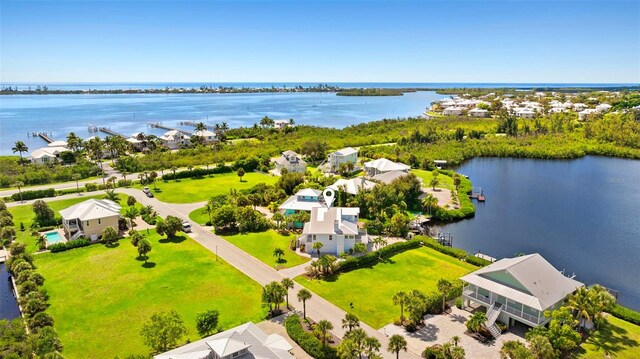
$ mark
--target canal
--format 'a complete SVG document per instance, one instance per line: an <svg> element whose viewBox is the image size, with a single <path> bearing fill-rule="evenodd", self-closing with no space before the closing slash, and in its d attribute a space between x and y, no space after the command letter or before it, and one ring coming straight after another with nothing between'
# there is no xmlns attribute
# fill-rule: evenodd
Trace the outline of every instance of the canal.
<svg viewBox="0 0 640 359"><path fill-rule="evenodd" d="M0 263L0 319L14 319L20 317L20 314L17 301L12 290L12 286L9 274L6 268L4 263Z"/></svg>

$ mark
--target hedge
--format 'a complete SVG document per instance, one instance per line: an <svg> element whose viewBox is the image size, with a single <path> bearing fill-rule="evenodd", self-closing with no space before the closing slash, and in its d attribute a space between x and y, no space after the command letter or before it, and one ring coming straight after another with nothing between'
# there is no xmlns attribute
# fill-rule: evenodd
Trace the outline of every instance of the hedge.
<svg viewBox="0 0 640 359"><path fill-rule="evenodd" d="M74 240L67 242L61 243L57 243L50 246L47 248L53 253L55 253L70 250L70 249L82 247L87 246L91 244L90 240L83 238L75 240Z"/></svg>
<svg viewBox="0 0 640 359"><path fill-rule="evenodd" d="M609 311L613 316L632 323L640 326L640 312L635 311L631 309L624 307L618 304L616 304L613 310Z"/></svg>
<svg viewBox="0 0 640 359"><path fill-rule="evenodd" d="M24 191L17 193L12 194L11 198L15 201L36 199L48 197L55 197L55 189L49 188L50 189L38 190Z"/></svg>
<svg viewBox="0 0 640 359"><path fill-rule="evenodd" d="M473 255L470 254L466 256L465 260L469 263L479 267L483 267L493 263L485 259L477 257Z"/></svg>
<svg viewBox="0 0 640 359"><path fill-rule="evenodd" d="M422 243L418 240L410 240L403 242L398 242L384 247L376 251L371 252L359 257L351 257L344 261L340 262L339 271L342 272L346 272L360 268L373 266L381 261L391 257L396 254L412 249L420 247Z"/></svg>
<svg viewBox="0 0 640 359"><path fill-rule="evenodd" d="M323 346L321 341L314 336L303 329L300 317L294 314L285 319L284 325L290 338L295 342L308 354L312 357L318 359L337 359L338 357L336 348L329 346Z"/></svg>
<svg viewBox="0 0 640 359"><path fill-rule="evenodd" d="M190 170L182 171L174 173L167 173L160 177L164 181L187 178L197 177L201 177L212 174L230 173L232 170L231 168L225 165L226 166L217 166L209 169L197 168Z"/></svg>
<svg viewBox="0 0 640 359"><path fill-rule="evenodd" d="M415 237L415 239L422 242L426 246L440 252L459 259L464 259L468 256L467 252L461 249L445 246L441 244L434 239L429 237L419 235Z"/></svg>

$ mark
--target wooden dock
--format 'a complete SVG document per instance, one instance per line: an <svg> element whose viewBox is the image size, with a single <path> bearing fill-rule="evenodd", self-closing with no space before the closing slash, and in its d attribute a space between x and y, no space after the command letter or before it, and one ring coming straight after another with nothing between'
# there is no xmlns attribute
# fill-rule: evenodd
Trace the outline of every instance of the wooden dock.
<svg viewBox="0 0 640 359"><path fill-rule="evenodd" d="M49 144L50 143L54 142L54 140L50 137L51 133L47 134L46 132L38 132L37 135L38 136L43 139L43 140Z"/></svg>
<svg viewBox="0 0 640 359"><path fill-rule="evenodd" d="M112 136L126 138L124 139L129 138L129 137L114 131L106 127L100 127L99 130L100 131Z"/></svg>
<svg viewBox="0 0 640 359"><path fill-rule="evenodd" d="M192 121L182 121L178 123L180 124L178 125L185 126L189 126L196 127L197 123L198 122ZM206 129L213 131L217 130L216 129L216 127L212 125L205 124Z"/></svg>
<svg viewBox="0 0 640 359"><path fill-rule="evenodd" d="M479 258L482 259L492 262L492 263L496 261L497 259L493 257L487 255L480 252L476 252L474 255L474 256Z"/></svg>
<svg viewBox="0 0 640 359"><path fill-rule="evenodd" d="M192 135L192 133L188 131L170 127L168 126L163 125L162 123L157 122L155 123L148 123L148 127L149 126L152 128L157 128L164 129L170 131L176 131L184 134L190 136Z"/></svg>

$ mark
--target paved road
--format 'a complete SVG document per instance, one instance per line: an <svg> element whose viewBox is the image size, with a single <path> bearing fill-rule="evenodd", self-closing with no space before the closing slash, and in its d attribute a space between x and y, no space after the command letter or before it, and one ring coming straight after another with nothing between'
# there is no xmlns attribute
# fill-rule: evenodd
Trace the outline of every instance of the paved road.
<svg viewBox="0 0 640 359"><path fill-rule="evenodd" d="M273 281L280 281L286 276L282 273L267 265L213 233L208 229L193 222L190 237L209 250L263 286ZM328 320L336 327L332 332L339 337L344 336L344 331L341 327L341 321L344 317L346 312L313 292L313 297L306 303L307 315L316 321L323 320ZM172 215L187 219L190 211L197 208L197 204L182 205L164 203L154 198L148 198L139 189L118 189L117 192L133 196L144 205L152 205L157 212L162 216ZM363 329L371 336L378 338L382 345L381 353L383 357L391 359L396 357L386 351L388 339L384 334L365 324L361 323ZM413 351L399 354L401 358L420 358L420 352ZM303 287L296 282L290 296L295 298L295 294ZM298 310L302 310L302 305L294 299L289 303Z"/></svg>

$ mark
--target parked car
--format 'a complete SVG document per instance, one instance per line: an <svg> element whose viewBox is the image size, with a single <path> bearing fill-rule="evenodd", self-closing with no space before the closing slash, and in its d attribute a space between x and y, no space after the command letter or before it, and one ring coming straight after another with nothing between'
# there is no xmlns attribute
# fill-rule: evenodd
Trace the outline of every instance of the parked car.
<svg viewBox="0 0 640 359"><path fill-rule="evenodd" d="M186 233L190 233L192 231L190 222L184 221L182 223L182 231Z"/></svg>
<svg viewBox="0 0 640 359"><path fill-rule="evenodd" d="M144 187L142 191L144 192L147 197L151 198L155 197L154 196L150 189L148 188L150 187Z"/></svg>

